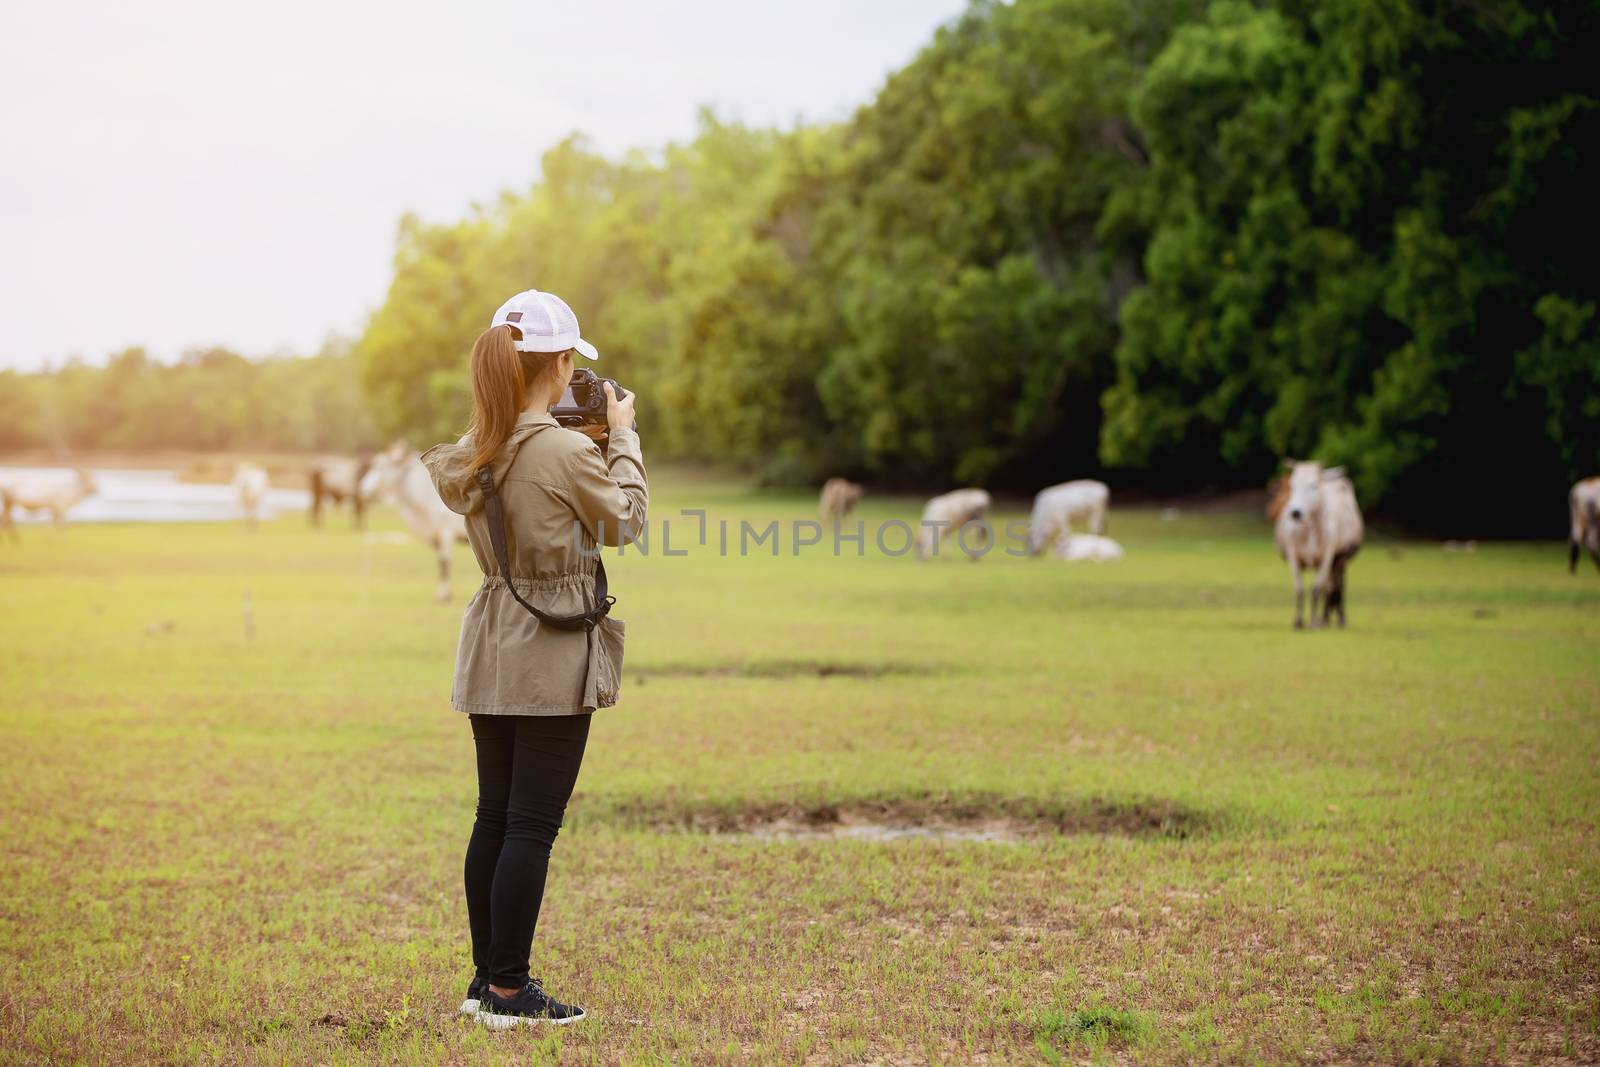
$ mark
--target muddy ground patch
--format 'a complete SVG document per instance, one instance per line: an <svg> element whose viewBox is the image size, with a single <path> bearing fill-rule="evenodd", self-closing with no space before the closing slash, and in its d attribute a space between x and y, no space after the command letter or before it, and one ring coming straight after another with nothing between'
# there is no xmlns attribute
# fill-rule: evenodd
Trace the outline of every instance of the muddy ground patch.
<svg viewBox="0 0 1600 1067"><path fill-rule="evenodd" d="M576 822L593 821L634 829L778 839L853 839L883 841L907 839L1015 842L1073 835L1111 836L1181 840L1220 832L1231 822L1219 812L1203 811L1168 798L1125 799L1093 798L1054 801L986 795L956 798L932 796L850 800L837 802L769 801L695 804L687 799L641 798L614 799L598 809L574 812Z"/></svg>

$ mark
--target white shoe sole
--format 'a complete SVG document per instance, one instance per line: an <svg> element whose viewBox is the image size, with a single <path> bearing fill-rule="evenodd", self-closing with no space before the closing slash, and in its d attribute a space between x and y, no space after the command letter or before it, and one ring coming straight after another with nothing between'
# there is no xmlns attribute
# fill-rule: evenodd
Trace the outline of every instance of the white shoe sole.
<svg viewBox="0 0 1600 1067"><path fill-rule="evenodd" d="M458 1013L463 1016L471 1016L475 1015L479 1012L480 1004L479 999L469 998L463 1001L459 1009Z"/></svg>
<svg viewBox="0 0 1600 1067"><path fill-rule="evenodd" d="M477 1020L490 1029L501 1031L515 1029L521 1026L564 1026L586 1019L586 1012L564 1019L556 1019L545 1017L538 1017L503 1015L480 1010L476 1015Z"/></svg>

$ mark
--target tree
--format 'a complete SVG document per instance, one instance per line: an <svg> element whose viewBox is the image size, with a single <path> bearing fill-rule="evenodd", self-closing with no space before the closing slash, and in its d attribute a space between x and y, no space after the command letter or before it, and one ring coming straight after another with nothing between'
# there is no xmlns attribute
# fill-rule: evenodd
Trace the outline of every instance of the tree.
<svg viewBox="0 0 1600 1067"><path fill-rule="evenodd" d="M1265 476L1280 455L1316 455L1351 467L1364 501L1440 526L1485 523L1465 488L1485 472L1512 464L1524 469L1511 510L1533 507L1600 454L1560 461L1527 390L1517 387L1531 360L1567 367L1549 381L1592 380L1592 325L1579 312L1594 290L1564 229L1589 216L1579 192L1600 177L1579 149L1596 134L1594 79L1581 73L1597 39L1593 5L1427 5L1394 0L1333 3L1213 4L1204 19L1179 31L1150 69L1135 98L1134 118L1152 151L1147 287L1126 302L1101 454L1111 463L1178 466L1191 481ZM1571 437L1572 413L1552 415Z"/></svg>

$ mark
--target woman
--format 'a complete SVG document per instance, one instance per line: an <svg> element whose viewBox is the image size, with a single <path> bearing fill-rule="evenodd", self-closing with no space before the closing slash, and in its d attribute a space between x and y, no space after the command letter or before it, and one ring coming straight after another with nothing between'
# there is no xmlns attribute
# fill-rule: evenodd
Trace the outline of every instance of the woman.
<svg viewBox="0 0 1600 1067"><path fill-rule="evenodd" d="M461 1010L498 1029L538 1023L566 1024L584 1018L583 1009L552 999L529 973L529 957L552 847L578 774L594 709L616 703L622 659L624 624L605 615L610 600L596 591L597 545L615 545L640 533L646 518L647 486L634 419L634 396L619 400L607 382L607 426L576 432L559 426L549 412L571 381L575 352L597 360L571 309L555 295L530 289L506 301L474 346L470 362L475 408L471 431L457 443L436 446L421 457L444 503L466 517L467 532L485 581L465 609L455 668L452 705L470 716L478 769L478 809L465 860L465 890L476 974ZM491 517L501 517L503 544L495 546ZM509 566L503 571L495 557L502 552Z"/></svg>

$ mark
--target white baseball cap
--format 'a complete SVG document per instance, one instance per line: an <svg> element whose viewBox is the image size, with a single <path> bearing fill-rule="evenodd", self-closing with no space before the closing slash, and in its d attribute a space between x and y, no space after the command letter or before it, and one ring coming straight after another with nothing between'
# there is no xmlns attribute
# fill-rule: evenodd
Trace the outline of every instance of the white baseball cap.
<svg viewBox="0 0 1600 1067"><path fill-rule="evenodd" d="M506 324L513 327L521 334L515 345L519 352L557 352L574 349L591 360L598 360L598 352L592 344L581 338L578 321L573 311L562 299L551 293L531 289L515 295L506 301L493 316L490 329Z"/></svg>

